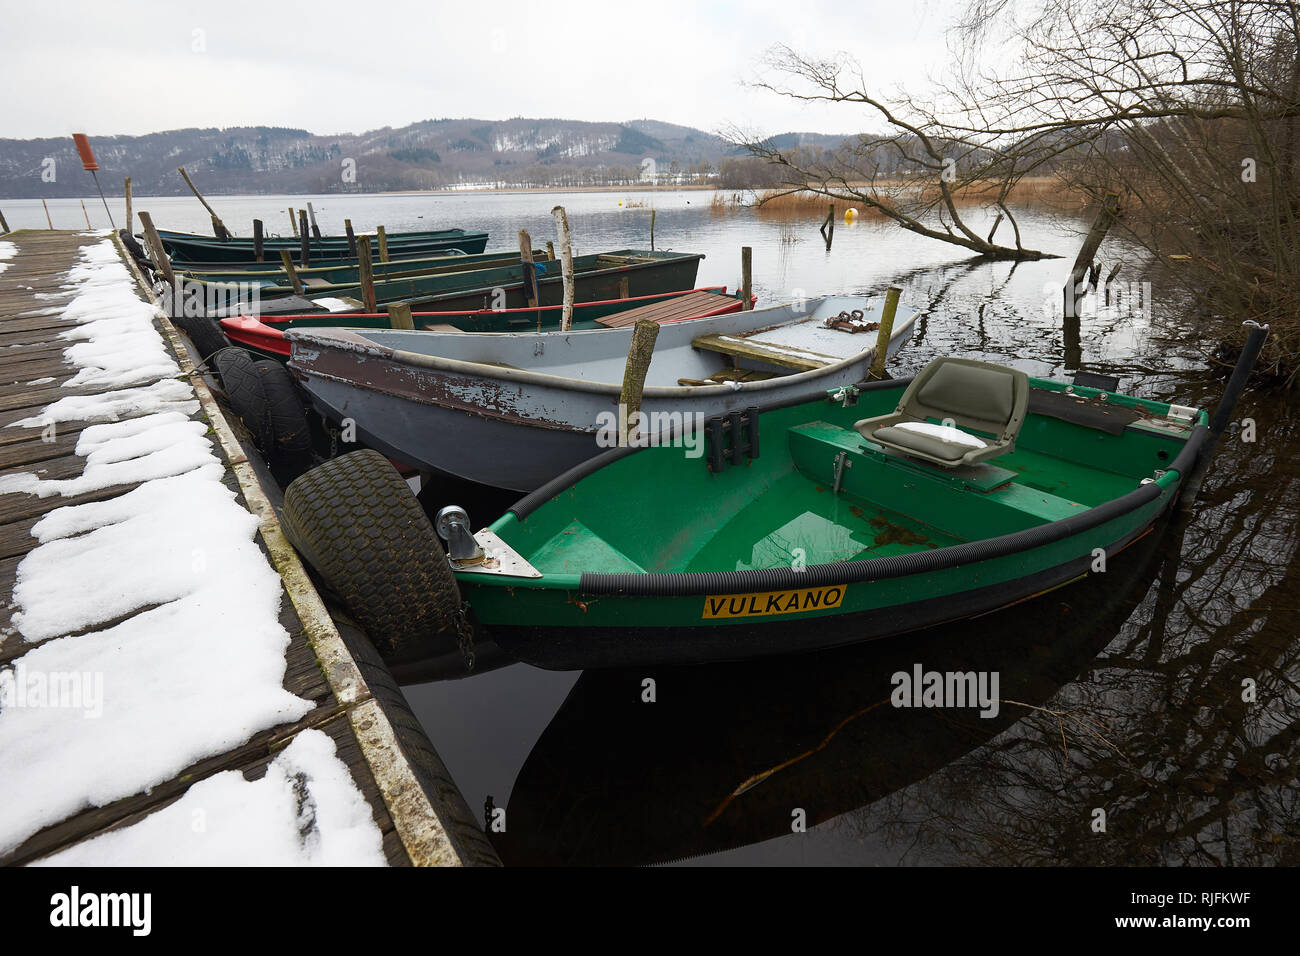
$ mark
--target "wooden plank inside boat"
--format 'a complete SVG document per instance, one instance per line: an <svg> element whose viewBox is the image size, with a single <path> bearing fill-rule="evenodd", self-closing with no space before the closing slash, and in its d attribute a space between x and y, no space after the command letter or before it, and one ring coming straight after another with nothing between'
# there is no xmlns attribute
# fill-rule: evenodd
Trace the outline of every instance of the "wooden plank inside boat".
<svg viewBox="0 0 1300 956"><path fill-rule="evenodd" d="M687 294L663 301L634 308L594 320L602 325L611 328L632 327L638 321L646 320L659 323L685 319L715 311L735 301L732 297L704 291L694 291Z"/></svg>
<svg viewBox="0 0 1300 956"><path fill-rule="evenodd" d="M809 371L824 367L840 360L840 357L821 354L778 344L759 342L744 337L715 334L698 337L692 341L692 346L697 349L715 352L738 359L745 359L799 371Z"/></svg>

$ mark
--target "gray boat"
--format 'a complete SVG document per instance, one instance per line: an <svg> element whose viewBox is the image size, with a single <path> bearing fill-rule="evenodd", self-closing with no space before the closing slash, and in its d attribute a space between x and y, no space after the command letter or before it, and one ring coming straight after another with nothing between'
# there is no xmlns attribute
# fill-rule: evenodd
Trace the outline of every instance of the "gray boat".
<svg viewBox="0 0 1300 956"><path fill-rule="evenodd" d="M621 385L632 328L619 328L563 333L478 333L317 328L287 331L293 349L289 365L321 413L336 423L354 425L356 441L417 468L525 493L617 444ZM703 454L706 421L753 407L762 409L863 381L873 358L882 301L836 295L727 315L662 323L646 379L637 434L640 443L680 443L689 456ZM888 350L893 355L910 336L917 311L899 306Z"/></svg>

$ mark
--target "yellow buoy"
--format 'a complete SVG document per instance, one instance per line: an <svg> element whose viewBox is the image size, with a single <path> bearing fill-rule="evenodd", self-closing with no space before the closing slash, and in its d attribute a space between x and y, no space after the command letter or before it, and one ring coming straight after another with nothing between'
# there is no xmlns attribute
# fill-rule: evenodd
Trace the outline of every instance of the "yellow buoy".
<svg viewBox="0 0 1300 956"><path fill-rule="evenodd" d="M858 215L858 211L853 206L845 210L844 217L845 222L852 222Z"/></svg>
<svg viewBox="0 0 1300 956"><path fill-rule="evenodd" d="M618 201L618 206L623 206L623 201L621 200Z"/></svg>

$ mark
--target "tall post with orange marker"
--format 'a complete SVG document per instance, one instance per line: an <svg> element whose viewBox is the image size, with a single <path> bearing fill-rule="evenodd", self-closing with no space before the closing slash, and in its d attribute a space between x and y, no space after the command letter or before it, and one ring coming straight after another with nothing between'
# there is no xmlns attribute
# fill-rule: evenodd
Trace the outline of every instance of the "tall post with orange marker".
<svg viewBox="0 0 1300 956"><path fill-rule="evenodd" d="M91 172L111 225L116 229L111 213L97 178L96 172L99 168L86 135L82 133L75 133L73 138L85 170Z"/></svg>

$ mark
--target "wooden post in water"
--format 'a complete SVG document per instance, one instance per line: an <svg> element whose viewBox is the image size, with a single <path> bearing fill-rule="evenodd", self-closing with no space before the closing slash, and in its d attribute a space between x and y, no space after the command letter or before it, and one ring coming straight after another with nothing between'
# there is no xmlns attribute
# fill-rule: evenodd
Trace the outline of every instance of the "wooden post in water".
<svg viewBox="0 0 1300 956"><path fill-rule="evenodd" d="M410 303L396 302L388 305L387 310L391 329L413 331L414 327Z"/></svg>
<svg viewBox="0 0 1300 956"><path fill-rule="evenodd" d="M300 251L301 263L304 268L308 267L310 262L310 235L308 229L307 218L307 214L305 210L299 210L300 242L301 247Z"/></svg>
<svg viewBox="0 0 1300 956"><path fill-rule="evenodd" d="M260 262L264 262L264 225L261 219L253 219L253 244L255 261Z"/></svg>
<svg viewBox="0 0 1300 956"><path fill-rule="evenodd" d="M372 257L369 236L362 236L363 241L358 246L358 253L359 275L365 309L368 314L373 314L377 312L376 294L374 287Z"/></svg>
<svg viewBox="0 0 1300 956"><path fill-rule="evenodd" d="M1085 276L1095 257L1098 250L1110 227L1119 215L1118 196L1114 192L1104 195L1102 207L1092 225L1076 258L1067 283L1063 290L1064 306L1064 316L1069 317L1078 317L1079 290Z"/></svg>
<svg viewBox="0 0 1300 956"><path fill-rule="evenodd" d="M741 251L742 255L742 310L747 311L752 309L752 247L744 246Z"/></svg>
<svg viewBox="0 0 1300 956"><path fill-rule="evenodd" d="M175 306L175 298L178 288L178 284L168 256L148 212L142 210L139 215L143 227L145 240L155 267L163 274L172 291L172 301Z"/></svg>
<svg viewBox="0 0 1300 956"><path fill-rule="evenodd" d="M81 202L81 206L83 210L83 214L88 229L94 228L91 225L86 207L85 207L84 199L79 202Z"/></svg>
<svg viewBox="0 0 1300 956"><path fill-rule="evenodd" d="M291 286L295 294L302 295L304 291L304 287L293 263L291 253L286 249L281 249L280 252L282 267L288 278Z"/></svg>
<svg viewBox="0 0 1300 956"><path fill-rule="evenodd" d="M575 295L572 252L570 231L566 212L562 206L557 205L551 210L557 226L557 237L560 247L563 283L563 301L561 331L570 331Z"/></svg>
<svg viewBox="0 0 1300 956"><path fill-rule="evenodd" d="M829 204L827 216L819 230L824 238L828 252L832 246L835 221L835 204Z"/></svg>
<svg viewBox="0 0 1300 956"><path fill-rule="evenodd" d="M4 234L11 231L3 215L2 211L0 211L0 234Z"/></svg>
<svg viewBox="0 0 1300 956"><path fill-rule="evenodd" d="M54 229L51 216L46 203L45 199L42 198L42 203L47 219L47 223L50 230Z"/></svg>
<svg viewBox="0 0 1300 956"><path fill-rule="evenodd" d="M526 305L530 307L537 307L539 303L539 292L534 262L533 258L531 237L526 230L520 229L518 233L518 237L523 281L523 289ZM538 322L540 331L541 316L539 311Z"/></svg>
<svg viewBox="0 0 1300 956"><path fill-rule="evenodd" d="M619 446L626 446L636 439L638 430L630 424L640 410L645 380L659 330L659 323L643 319L636 322L631 338L619 400Z"/></svg>
<svg viewBox="0 0 1300 956"><path fill-rule="evenodd" d="M307 204L307 210L309 215L311 226L313 236L317 239L322 239L322 233L318 226L312 203L309 201Z"/></svg>
<svg viewBox="0 0 1300 956"><path fill-rule="evenodd" d="M546 245L548 261L554 261L556 257L554 247L554 243L550 241L547 241Z"/></svg>
<svg viewBox="0 0 1300 956"><path fill-rule="evenodd" d="M178 168L178 170L191 190L210 214L215 225L218 225L220 230L217 234L219 238L228 238L233 235L224 225L213 208L209 204L196 187L183 166Z"/></svg>
<svg viewBox="0 0 1300 956"><path fill-rule="evenodd" d="M381 263L389 263L389 253L385 228L383 225L377 225L377 235L379 259Z"/></svg>
<svg viewBox="0 0 1300 956"><path fill-rule="evenodd" d="M896 286L890 286L886 293L876 343L868 378L874 381L879 381L885 379L885 364L892 335L892 329L902 289Z"/></svg>
<svg viewBox="0 0 1300 956"><path fill-rule="evenodd" d="M125 227L129 235L133 228L132 192L131 177L125 177L124 184L125 216Z"/></svg>
<svg viewBox="0 0 1300 956"><path fill-rule="evenodd" d="M290 220L293 237L298 239L299 235L295 211L293 207L288 207L288 215Z"/></svg>
<svg viewBox="0 0 1300 956"><path fill-rule="evenodd" d="M350 219L344 219L346 236L348 241L349 258L357 259L357 243L352 224Z"/></svg>
<svg viewBox="0 0 1300 956"><path fill-rule="evenodd" d="M651 251L655 251L655 230L656 210L652 208L651 212L650 235L650 247Z"/></svg>

